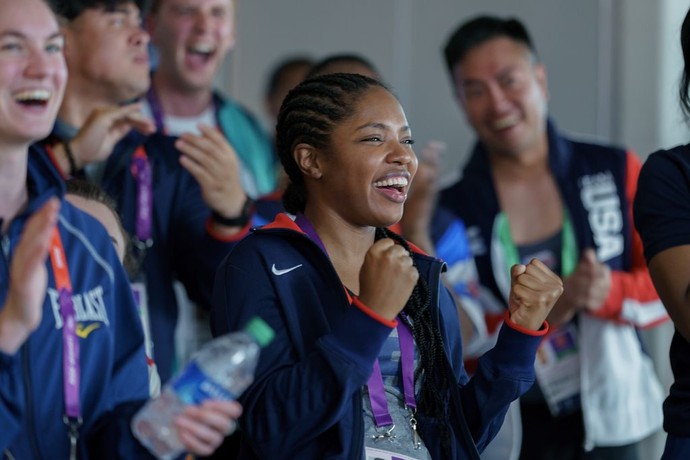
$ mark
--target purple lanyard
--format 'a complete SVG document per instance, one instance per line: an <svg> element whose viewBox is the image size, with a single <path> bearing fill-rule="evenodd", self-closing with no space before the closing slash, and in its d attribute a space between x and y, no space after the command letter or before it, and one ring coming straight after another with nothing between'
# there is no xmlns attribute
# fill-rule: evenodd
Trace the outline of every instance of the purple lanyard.
<svg viewBox="0 0 690 460"><path fill-rule="evenodd" d="M71 450L70 459L76 458L76 446L78 438L78 430L82 423L80 401L80 360L79 356L80 350L78 338L76 332L76 316L72 296L72 287L63 246L57 225L53 231L50 254L50 258L59 295L60 314L63 321L62 335L63 351L63 374L65 409L64 422L68 425Z"/></svg>
<svg viewBox="0 0 690 460"><path fill-rule="evenodd" d="M412 410L416 409L416 400L414 394L414 342L412 333L408 326L400 318L397 328L400 345L404 397L406 406ZM388 408L380 365L378 358L374 363L373 372L368 382L369 396L377 427L381 428L392 424L392 419ZM296 224L327 254L325 247L312 225L302 213L298 213L295 220Z"/></svg>
<svg viewBox="0 0 690 460"><path fill-rule="evenodd" d="M132 160L131 171L135 178L137 187L137 199L135 233L139 241L145 243L146 247L150 247L152 242L151 237L153 204L152 193L152 179L151 166L143 146L139 146L135 152Z"/></svg>
<svg viewBox="0 0 690 460"><path fill-rule="evenodd" d="M305 234L321 248L323 252L327 254L326 248L317 233L313 226L305 216L301 212L296 215L295 222Z"/></svg>
<svg viewBox="0 0 690 460"><path fill-rule="evenodd" d="M416 402L414 394L414 343L412 334L408 326L399 318L397 328L400 346L402 374L404 398L406 406L412 410L416 409ZM377 359L374 365L372 374L367 384L369 391L369 397L376 425L379 429L393 424L392 418L389 412L379 360Z"/></svg>

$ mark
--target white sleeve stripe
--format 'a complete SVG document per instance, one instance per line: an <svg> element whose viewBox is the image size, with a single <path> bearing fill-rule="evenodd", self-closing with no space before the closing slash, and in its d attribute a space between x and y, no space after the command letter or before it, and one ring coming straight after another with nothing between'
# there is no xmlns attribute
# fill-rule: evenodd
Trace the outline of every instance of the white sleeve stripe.
<svg viewBox="0 0 690 460"><path fill-rule="evenodd" d="M114 284L114 271L110 264L104 259L101 256L92 245L89 240L88 237L70 223L62 215L58 215L59 222L64 226L66 230L72 234L83 243L87 250L96 262L98 264L106 271L110 280L111 284Z"/></svg>
<svg viewBox="0 0 690 460"><path fill-rule="evenodd" d="M621 317L626 320L639 327L645 327L661 321L667 319L668 315L661 301L657 300L647 302L643 302L632 299L624 299L622 307Z"/></svg>

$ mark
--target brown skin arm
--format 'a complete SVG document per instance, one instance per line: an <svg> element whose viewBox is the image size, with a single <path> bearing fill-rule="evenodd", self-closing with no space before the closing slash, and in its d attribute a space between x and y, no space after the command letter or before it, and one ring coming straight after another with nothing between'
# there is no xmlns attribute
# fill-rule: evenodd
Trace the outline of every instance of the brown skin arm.
<svg viewBox="0 0 690 460"><path fill-rule="evenodd" d="M653 257L649 263L649 269L652 280L660 298L674 323L675 327L686 340L690 340L690 262L690 245L682 245L664 250Z"/></svg>

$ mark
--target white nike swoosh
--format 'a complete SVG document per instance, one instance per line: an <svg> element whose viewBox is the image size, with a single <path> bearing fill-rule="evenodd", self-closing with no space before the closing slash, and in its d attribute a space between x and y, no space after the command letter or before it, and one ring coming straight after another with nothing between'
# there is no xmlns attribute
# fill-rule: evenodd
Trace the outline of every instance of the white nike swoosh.
<svg viewBox="0 0 690 460"><path fill-rule="evenodd" d="M280 276L290 272L302 266L302 264L296 265L296 266L285 269L277 269L275 265L276 264L273 264L272 269L272 271L275 275Z"/></svg>

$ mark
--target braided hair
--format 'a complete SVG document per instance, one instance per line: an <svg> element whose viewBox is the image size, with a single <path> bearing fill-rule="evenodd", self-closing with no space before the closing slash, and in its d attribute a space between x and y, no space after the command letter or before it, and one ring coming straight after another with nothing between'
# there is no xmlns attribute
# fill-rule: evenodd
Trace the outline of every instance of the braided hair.
<svg viewBox="0 0 690 460"><path fill-rule="evenodd" d="M320 76L305 80L287 94L279 112L276 128L276 147L278 156L290 182L283 196L283 205L287 211L294 214L304 211L307 198L303 175L292 155L294 147L302 142L324 150L330 148L330 137L336 125L354 114L356 104L360 97L371 88L376 86L386 88L383 84L378 81L361 75L339 73Z"/></svg>
<svg viewBox="0 0 690 460"><path fill-rule="evenodd" d="M304 211L308 197L303 176L292 154L296 144L305 143L326 151L330 146L331 134L338 124L354 114L358 100L373 86L388 89L383 83L363 75L338 73L318 76L306 80L290 91L284 100L278 115L276 141L278 155L290 181L283 197L283 203L286 210L294 214ZM433 322L430 307L430 291L425 279L420 277L404 309L403 319L411 329L420 355L421 364L415 372L415 382L424 378L425 384L421 385L420 412L444 422L446 413L444 396L452 380L448 374L444 359L443 341L440 332ZM376 239L391 238L411 253L408 243L400 236L383 228L376 228ZM447 440L447 423L439 423L445 439Z"/></svg>
<svg viewBox="0 0 690 460"><path fill-rule="evenodd" d="M442 442L446 445L449 441L448 425L446 421L446 400L445 395L454 377L448 375L441 332L435 325L431 314L430 305L431 298L429 286L424 278L420 276L414 289L403 310L405 314L400 316L401 320L409 327L412 332L416 346L419 351L421 365L416 368L414 378L415 384L422 378L421 392L418 408L421 414L433 417L441 422L439 426ZM389 238L404 247L412 257L412 251L406 240L397 234L385 228L376 228L376 239Z"/></svg>

